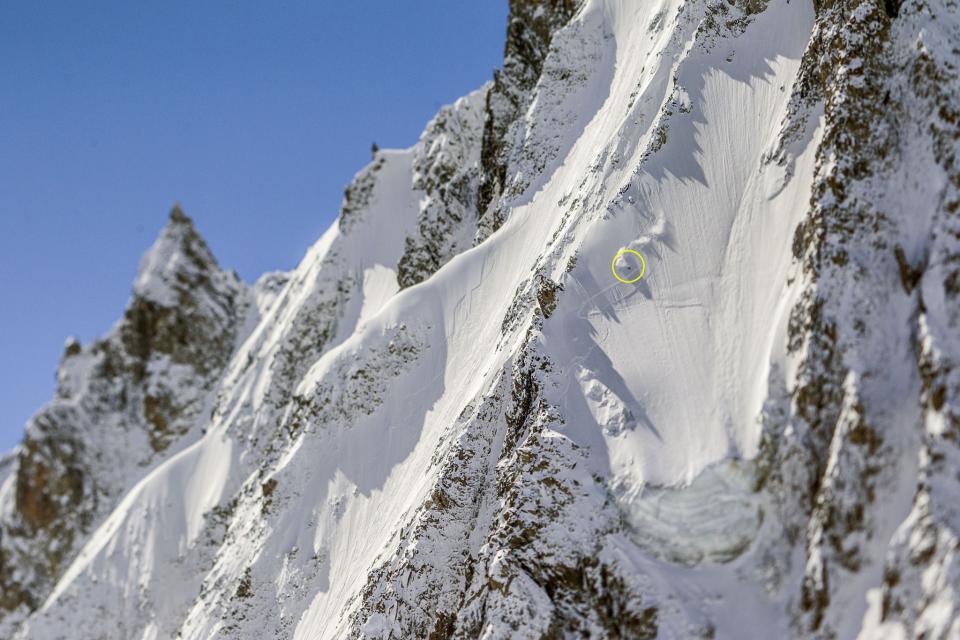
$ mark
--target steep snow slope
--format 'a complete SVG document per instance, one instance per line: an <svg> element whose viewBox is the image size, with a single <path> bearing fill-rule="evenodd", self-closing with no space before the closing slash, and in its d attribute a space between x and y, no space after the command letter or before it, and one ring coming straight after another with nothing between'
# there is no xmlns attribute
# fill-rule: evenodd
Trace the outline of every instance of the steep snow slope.
<svg viewBox="0 0 960 640"><path fill-rule="evenodd" d="M620 110L636 87L641 87L633 112L616 119L603 108L582 136L584 150L574 147L563 168L572 174L556 176L557 194L593 164L606 174L592 193L606 206L576 220L578 263L569 275L570 290L557 312L571 321L547 324L548 354L570 377L562 402L569 421L589 426L591 415L604 428L613 476L635 486L689 482L709 464L728 457L754 457L759 436L758 415L763 402L773 343L790 306L783 290L791 260L790 243L793 229L802 218L809 193L813 149L809 144L797 160L797 177L784 185L782 169L767 162L786 112L786 88L796 73L813 18L811 8L799 4L768 7L735 41L708 49L699 41L662 72L674 78L668 95L659 87L649 87L637 65L620 65L607 102L609 110ZM630 33L645 18L633 4L612 18L618 60L643 60L651 57ZM611 278L611 259L622 246L639 251L648 261L646 277L637 285L626 285ZM657 98L675 103L676 111L650 128L651 116L643 113L649 90ZM594 140L640 140L634 150L610 150L610 157L597 157ZM652 154L645 138L665 129L668 143Z"/></svg>
<svg viewBox="0 0 960 640"><path fill-rule="evenodd" d="M19 637L537 638L542 637L879 637L924 631L945 638L957 630L955 476L955 367L955 227L957 118L946 105L959 92L945 43L956 42L957 15L945 6L846 4L601 0L513 1L504 68L494 82L441 111L410 150L379 152L347 189L340 217L292 273L267 274L249 293L252 308L210 400L210 420L135 482L75 555L44 602L19 628ZM180 253L154 250L134 292L162 300L164 273L179 273ZM614 278L641 268L623 248L645 256L645 277L630 285ZM942 30L926 31L931 11ZM939 93L922 82L940 76Z"/></svg>

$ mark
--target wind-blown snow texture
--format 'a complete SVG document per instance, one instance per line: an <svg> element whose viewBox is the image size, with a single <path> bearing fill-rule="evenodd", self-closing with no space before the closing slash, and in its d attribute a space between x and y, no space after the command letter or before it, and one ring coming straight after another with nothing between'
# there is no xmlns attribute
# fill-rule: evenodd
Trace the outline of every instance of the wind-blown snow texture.
<svg viewBox="0 0 960 640"><path fill-rule="evenodd" d="M0 459L0 636L23 638L711 638L960 638L960 168L960 19L955 1L658 0L512 0L503 70L486 86L440 111L411 149L378 152L347 189L340 217L292 272L266 274L252 288L221 270L179 208L142 265L126 315L106 338L86 347L69 341L59 370L57 397L32 420L14 457ZM610 260L623 247L645 255L647 275L634 285L614 280ZM639 266L621 257L620 274Z"/></svg>

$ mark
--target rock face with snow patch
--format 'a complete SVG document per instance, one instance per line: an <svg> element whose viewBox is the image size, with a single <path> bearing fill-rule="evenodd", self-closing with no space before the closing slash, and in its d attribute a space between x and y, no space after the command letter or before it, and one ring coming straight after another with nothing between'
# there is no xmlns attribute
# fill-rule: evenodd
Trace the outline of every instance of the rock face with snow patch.
<svg viewBox="0 0 960 640"><path fill-rule="evenodd" d="M960 309L959 16L952 2L852 0L828 2L669 0L653 5L624 0L512 0L503 68L488 85L441 110L410 150L379 150L346 190L340 217L292 272L267 274L249 288L221 269L178 209L140 269L128 311L108 337L86 348L68 342L54 400L34 418L16 455L0 460L0 635L25 638L285 637L298 638L954 638L960 636ZM648 271L636 284L613 279L610 260L624 247L644 255Z"/></svg>
<svg viewBox="0 0 960 640"><path fill-rule="evenodd" d="M56 397L32 419L9 464L11 468L0 492L0 579L5 625L15 624L44 601L57 578L130 487L189 440L196 440L221 373L231 356L250 310L250 293L234 274L222 271L188 218L175 207L165 230L143 260L125 314L106 337L84 348L72 338L67 344L57 374Z"/></svg>

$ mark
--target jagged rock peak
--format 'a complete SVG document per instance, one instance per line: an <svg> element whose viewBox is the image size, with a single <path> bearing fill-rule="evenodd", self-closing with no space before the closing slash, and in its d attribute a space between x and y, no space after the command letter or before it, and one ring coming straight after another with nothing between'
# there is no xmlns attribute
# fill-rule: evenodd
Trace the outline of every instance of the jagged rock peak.
<svg viewBox="0 0 960 640"><path fill-rule="evenodd" d="M175 203L172 208L169 214L169 220L170 224L184 224L192 227L192 220L184 213L180 203Z"/></svg>
<svg viewBox="0 0 960 640"><path fill-rule="evenodd" d="M211 401L210 395L238 343L252 304L251 292L235 273L222 271L202 238L179 206L172 208L165 229L142 260L132 296L122 318L107 335L84 346L75 338L67 338L57 373L57 389L54 399L30 420L22 443L11 457L0 458L0 637L9 638L20 621L40 606L91 535L130 487L165 457L177 451L178 442L190 440Z"/></svg>
<svg viewBox="0 0 960 640"><path fill-rule="evenodd" d="M82 352L82 345L79 339L75 336L70 336L65 340L64 347L64 351L61 359L65 359L73 356L78 355Z"/></svg>
<svg viewBox="0 0 960 640"><path fill-rule="evenodd" d="M134 285L134 294L163 306L171 307L180 303L182 293L186 290L208 282L211 273L219 271L219 265L206 243L196 230L191 219L185 214L179 204L175 204L171 210L167 224L149 251L143 256Z"/></svg>

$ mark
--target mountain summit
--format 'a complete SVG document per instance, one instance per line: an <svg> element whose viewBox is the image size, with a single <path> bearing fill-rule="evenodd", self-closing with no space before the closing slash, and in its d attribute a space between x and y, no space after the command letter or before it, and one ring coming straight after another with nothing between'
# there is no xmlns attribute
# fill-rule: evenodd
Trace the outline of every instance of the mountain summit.
<svg viewBox="0 0 960 640"><path fill-rule="evenodd" d="M441 110L409 150L379 150L347 187L338 219L292 271L266 274L251 287L221 268L179 206L141 265L126 312L108 335L88 346L70 341L59 368L56 397L29 422L22 444L0 463L0 638L805 638L960 638L960 166L960 80L957 68L960 16L952 2L919 0L755 1L511 0L504 64L489 83Z"/></svg>

